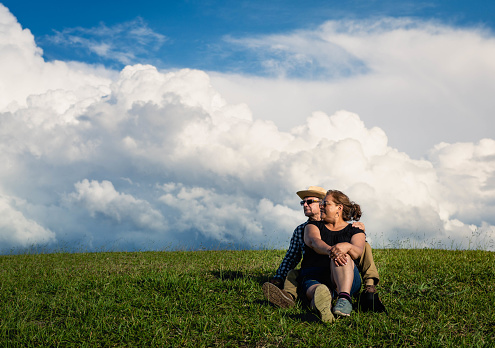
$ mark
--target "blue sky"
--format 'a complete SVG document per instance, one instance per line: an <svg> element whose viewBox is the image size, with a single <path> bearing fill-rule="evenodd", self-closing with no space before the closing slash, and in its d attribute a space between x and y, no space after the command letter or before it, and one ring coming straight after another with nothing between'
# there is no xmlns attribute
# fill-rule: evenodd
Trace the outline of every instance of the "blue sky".
<svg viewBox="0 0 495 348"><path fill-rule="evenodd" d="M43 2L16 0L7 0L2 3L7 6L23 26L32 31L47 60L75 60L103 64L110 67L122 68L124 63L88 52L84 46L55 43L51 40L56 32L68 35L79 35L101 41L108 39L103 32L103 27L116 29L120 24L129 23L129 29L134 26L144 27L163 37L163 41L150 38L146 44L134 46L143 48L132 63L150 63L162 68L194 68L206 70L229 71L263 75L268 73L256 63L256 56L226 42L225 36L240 37L281 33L297 30L314 28L328 20L351 19L365 19L377 17L406 17L439 21L455 26L482 26L493 29L495 5L489 1L315 1L308 2L294 1L153 1L87 1L83 2L49 1ZM119 38L122 45L129 45L128 50L135 44L133 37L122 34ZM83 32L77 29L96 29L91 32Z"/></svg>
<svg viewBox="0 0 495 348"><path fill-rule="evenodd" d="M310 1L238 1L75 2L6 0L0 3L0 204L0 253L41 244L44 250L63 249L83 251L237 247L286 247L294 227L304 219L295 192L311 185L342 190L361 206L368 239L374 247L422 246L495 249L495 123L493 97L495 86L495 5L491 2L443 1Z"/></svg>

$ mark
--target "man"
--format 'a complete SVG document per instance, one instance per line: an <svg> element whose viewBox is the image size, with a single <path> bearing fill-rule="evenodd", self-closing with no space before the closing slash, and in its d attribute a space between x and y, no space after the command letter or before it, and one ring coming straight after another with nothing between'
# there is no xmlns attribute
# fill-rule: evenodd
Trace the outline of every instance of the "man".
<svg viewBox="0 0 495 348"><path fill-rule="evenodd" d="M308 220L295 228L291 239L289 247L284 258L275 275L269 282L264 283L262 288L265 296L270 302L283 308L289 308L295 305L295 301L298 297L297 290L298 283L297 280L298 272L294 269L300 261L304 252L303 232L305 227L309 221L320 221L320 203L324 198L327 192L323 188L316 186L310 186L307 190L299 191L296 194L303 200L299 203L303 206L304 213ZM355 261L362 277L365 288L360 297L359 304L362 311L387 312L384 306L381 302L376 291L375 285L379 283L379 276L372 256L371 247L366 241L363 253L360 258L356 259ZM353 226L364 230L364 225L360 222L354 222Z"/></svg>

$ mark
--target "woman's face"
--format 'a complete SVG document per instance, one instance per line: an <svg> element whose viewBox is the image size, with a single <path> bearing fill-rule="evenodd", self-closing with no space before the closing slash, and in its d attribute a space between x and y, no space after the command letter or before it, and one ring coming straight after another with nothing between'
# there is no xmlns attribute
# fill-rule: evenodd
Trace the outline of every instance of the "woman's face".
<svg viewBox="0 0 495 348"><path fill-rule="evenodd" d="M321 220L324 220L326 222L333 223L339 220L339 216L341 219L342 205L336 205L333 200L332 196L328 195L324 198L324 199L320 205L320 208Z"/></svg>

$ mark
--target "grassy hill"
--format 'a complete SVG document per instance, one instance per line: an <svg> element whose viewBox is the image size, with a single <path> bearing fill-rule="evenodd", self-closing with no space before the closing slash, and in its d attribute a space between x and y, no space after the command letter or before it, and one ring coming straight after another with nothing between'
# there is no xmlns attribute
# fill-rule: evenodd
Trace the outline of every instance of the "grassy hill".
<svg viewBox="0 0 495 348"><path fill-rule="evenodd" d="M357 312L332 324L324 324L304 306L286 310L273 307L262 297L261 284L274 274L285 252L276 250L254 251L224 251L55 254L0 256L0 346L180 346L319 347L444 346L494 347L495 343L495 253L484 251L454 251L423 249L376 249L373 254L382 279L379 285L380 295L388 310L389 314L361 313Z"/></svg>

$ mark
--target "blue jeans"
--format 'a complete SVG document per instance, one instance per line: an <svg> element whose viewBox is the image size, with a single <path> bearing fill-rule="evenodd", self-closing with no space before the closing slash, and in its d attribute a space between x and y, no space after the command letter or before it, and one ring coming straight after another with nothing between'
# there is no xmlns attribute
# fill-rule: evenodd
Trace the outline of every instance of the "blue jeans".
<svg viewBox="0 0 495 348"><path fill-rule="evenodd" d="M333 283L331 276L330 270L328 268L318 267L310 267L301 269L300 274L300 283L302 289L305 295L307 291L312 285L319 284L324 284L328 286L331 290L334 298L338 295L336 291L336 287ZM351 296L360 290L361 286L361 278L358 270L356 266L354 266L354 276L350 294Z"/></svg>

